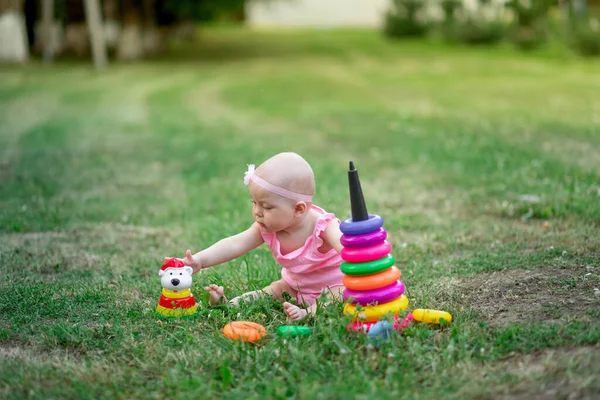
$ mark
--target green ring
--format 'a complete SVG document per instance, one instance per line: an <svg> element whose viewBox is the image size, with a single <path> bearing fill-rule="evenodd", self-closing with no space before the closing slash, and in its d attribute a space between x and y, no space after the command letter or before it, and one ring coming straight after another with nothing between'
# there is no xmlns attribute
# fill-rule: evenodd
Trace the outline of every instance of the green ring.
<svg viewBox="0 0 600 400"><path fill-rule="evenodd" d="M356 276L361 276L375 274L380 272L394 265L395 261L394 257L390 253L388 255L382 258L373 261L361 263L354 263L342 262L341 266L341 270L345 275Z"/></svg>

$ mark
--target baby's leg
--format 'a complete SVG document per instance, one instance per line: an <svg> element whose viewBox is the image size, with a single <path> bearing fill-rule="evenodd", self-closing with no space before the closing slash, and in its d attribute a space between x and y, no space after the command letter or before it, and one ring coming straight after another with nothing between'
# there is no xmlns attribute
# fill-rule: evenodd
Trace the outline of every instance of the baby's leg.
<svg viewBox="0 0 600 400"><path fill-rule="evenodd" d="M289 286L284 280L279 280L272 283L268 286L260 290L253 291L245 293L231 300L230 303L237 306L241 300L248 301L253 301L261 298L265 296L265 294L270 296L277 300L282 300L283 298L282 294L287 292L290 296L295 297L297 292Z"/></svg>
<svg viewBox="0 0 600 400"><path fill-rule="evenodd" d="M317 308L317 298L307 309L303 309L299 307L288 302L284 302L284 309L286 313L290 319L296 321L300 321L307 317L310 314L315 315ZM341 301L343 297L342 294L344 290L344 286L337 286L329 289L328 288L327 295L328 300L323 305L329 304L333 300L337 301Z"/></svg>

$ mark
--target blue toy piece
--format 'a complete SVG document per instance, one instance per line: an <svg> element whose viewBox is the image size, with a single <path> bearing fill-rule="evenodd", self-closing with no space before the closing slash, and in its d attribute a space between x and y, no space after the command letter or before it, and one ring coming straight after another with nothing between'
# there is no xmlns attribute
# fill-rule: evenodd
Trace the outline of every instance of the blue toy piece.
<svg viewBox="0 0 600 400"><path fill-rule="evenodd" d="M379 347L383 343L391 338L395 331L391 323L387 321L379 321L371 327L367 335L367 341L375 345L375 347Z"/></svg>

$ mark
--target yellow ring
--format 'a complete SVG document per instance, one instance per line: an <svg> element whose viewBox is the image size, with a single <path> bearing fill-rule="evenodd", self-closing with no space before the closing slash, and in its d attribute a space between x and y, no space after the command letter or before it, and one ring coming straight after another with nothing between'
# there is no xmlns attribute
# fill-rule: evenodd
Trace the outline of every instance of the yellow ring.
<svg viewBox="0 0 600 400"><path fill-rule="evenodd" d="M195 314L197 310L197 306L195 305L191 307L186 308L169 309L157 304L156 312L164 316L172 317L187 316Z"/></svg>
<svg viewBox="0 0 600 400"><path fill-rule="evenodd" d="M359 311L356 310L356 306L351 304L346 304L344 307L344 315L352 316L354 320L359 320L362 322L370 322L377 321L382 317L389 313L397 314L402 310L408 308L408 299L405 295L401 295L400 297L390 302L377 305L364 307Z"/></svg>

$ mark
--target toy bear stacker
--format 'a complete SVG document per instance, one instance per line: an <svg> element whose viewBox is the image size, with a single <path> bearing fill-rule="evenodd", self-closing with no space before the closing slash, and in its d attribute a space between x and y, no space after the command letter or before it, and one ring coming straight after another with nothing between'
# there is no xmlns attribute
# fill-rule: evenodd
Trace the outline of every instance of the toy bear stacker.
<svg viewBox="0 0 600 400"><path fill-rule="evenodd" d="M159 272L159 276L161 280L162 290L156 310L157 313L163 316L170 317L192 316L196 313L197 309L196 301L191 291L193 269L189 266L185 266L183 262L176 258L172 258L164 262Z"/></svg>

